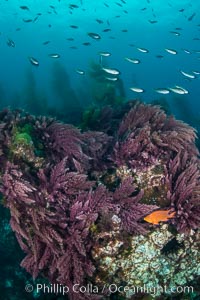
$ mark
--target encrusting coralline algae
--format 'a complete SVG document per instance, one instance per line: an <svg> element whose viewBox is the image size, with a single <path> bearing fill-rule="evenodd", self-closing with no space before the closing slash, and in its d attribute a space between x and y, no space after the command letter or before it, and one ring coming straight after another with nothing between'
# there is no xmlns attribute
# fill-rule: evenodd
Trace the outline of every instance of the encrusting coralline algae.
<svg viewBox="0 0 200 300"><path fill-rule="evenodd" d="M109 232L101 232L96 237L96 245L92 251L93 258L98 261L98 272L95 279L96 283L102 285L107 285L111 292L120 287L123 286L121 293L126 299L131 299L131 296L142 292L152 294L155 298L165 292L169 295L173 293L175 294L189 284L187 283L193 281L195 277L200 276L200 254L199 250L200 246L200 231L195 233L192 229L189 234L179 233L175 235L170 232L169 225L165 224L161 225L145 235L136 235L129 237L129 246L127 247L120 232L120 220L115 221L115 216L113 216L113 229ZM165 252L161 250L171 241L175 238L179 247L174 247Z"/></svg>

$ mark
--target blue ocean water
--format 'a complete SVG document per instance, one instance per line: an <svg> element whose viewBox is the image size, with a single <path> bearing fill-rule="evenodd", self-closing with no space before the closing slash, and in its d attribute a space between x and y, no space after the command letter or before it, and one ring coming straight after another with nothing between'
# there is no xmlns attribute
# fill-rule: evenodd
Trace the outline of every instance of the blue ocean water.
<svg viewBox="0 0 200 300"><path fill-rule="evenodd" d="M154 0L102 0L98 1L80 0L67 1L63 0L42 1L38 0L31 1L4 0L0 2L0 91L1 106L22 107L29 110L27 91L33 89L40 99L41 104L59 108L59 98L52 86L55 82L55 68L60 66L70 80L66 84L74 90L80 106L93 102L91 91L91 80L88 72L91 62L99 63L100 57L98 53L102 51L111 53L110 57L102 57L102 67L117 68L124 85L127 99L139 98L143 101L148 102L164 97L169 104L172 112L180 118L184 118L184 111L198 120L200 84L199 78L200 66L200 1L178 0L174 1ZM171 92L166 95L156 93L154 88L169 88L177 85L187 90L187 94L179 94ZM138 87L144 90L143 94L130 91L130 87ZM139 59L141 63L135 64L127 61L124 57ZM88 35L89 31L100 35L101 39L93 39ZM60 90L65 84L66 78L57 78L57 85L60 81ZM39 63L39 67L30 63L29 57L34 57ZM196 75L192 78L181 74L180 69L190 75ZM76 69L84 70L85 75L77 74ZM142 52L136 48L147 48L148 53ZM168 53L165 49L175 50L177 54ZM60 58L53 58L48 55L59 54ZM9 40L13 41L14 45L9 45ZM85 42L91 44L86 47ZM70 98L63 101L72 101ZM74 25L78 28L69 27ZM110 30L105 32L105 28Z"/></svg>

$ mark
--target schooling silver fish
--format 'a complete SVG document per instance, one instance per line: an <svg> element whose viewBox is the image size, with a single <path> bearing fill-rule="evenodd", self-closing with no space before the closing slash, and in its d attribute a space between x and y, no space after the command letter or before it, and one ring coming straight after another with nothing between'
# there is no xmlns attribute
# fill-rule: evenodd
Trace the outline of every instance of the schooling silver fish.
<svg viewBox="0 0 200 300"><path fill-rule="evenodd" d="M127 57L125 57L125 61L126 59L127 61L132 63L135 64L139 64L140 62L140 60L139 59L135 59Z"/></svg>
<svg viewBox="0 0 200 300"><path fill-rule="evenodd" d="M149 51L149 50L145 48L141 48L137 47L137 50L143 53L148 53Z"/></svg>
<svg viewBox="0 0 200 300"><path fill-rule="evenodd" d="M101 39L101 36L99 34L91 32L89 32L88 35L89 36L94 39L97 40Z"/></svg>
<svg viewBox="0 0 200 300"><path fill-rule="evenodd" d="M131 87L130 90L137 93L143 93L144 91L144 89L136 87Z"/></svg>
<svg viewBox="0 0 200 300"><path fill-rule="evenodd" d="M52 54L47 55L52 58L60 58L60 54L54 53Z"/></svg>
<svg viewBox="0 0 200 300"><path fill-rule="evenodd" d="M116 77L106 77L104 78L110 81L117 81L119 79Z"/></svg>
<svg viewBox="0 0 200 300"><path fill-rule="evenodd" d="M188 91L185 89L179 86L174 86L176 87L169 88L169 90L177 94L183 95L184 94L188 94Z"/></svg>
<svg viewBox="0 0 200 300"><path fill-rule="evenodd" d="M13 40L9 39L7 41L7 45L10 47L15 47L15 42Z"/></svg>
<svg viewBox="0 0 200 300"><path fill-rule="evenodd" d="M107 57L111 56L111 53L109 52L99 52L98 54L101 56Z"/></svg>
<svg viewBox="0 0 200 300"><path fill-rule="evenodd" d="M193 74L187 73L181 70L180 71L182 74L183 75L186 77L191 78L189 79L193 79L197 77Z"/></svg>
<svg viewBox="0 0 200 300"><path fill-rule="evenodd" d="M164 88L158 88L154 89L154 91L160 94L169 94L170 92L168 89Z"/></svg>
<svg viewBox="0 0 200 300"><path fill-rule="evenodd" d="M77 69L75 70L77 74L81 75L85 75L85 71L80 69Z"/></svg>
<svg viewBox="0 0 200 300"><path fill-rule="evenodd" d="M119 75L120 73L120 71L116 69L106 68L102 68L102 70L109 74L115 75Z"/></svg>
<svg viewBox="0 0 200 300"><path fill-rule="evenodd" d="M39 61L36 59L32 57L28 57L29 60L31 64L35 66L39 66Z"/></svg>
<svg viewBox="0 0 200 300"><path fill-rule="evenodd" d="M178 52L177 51L173 49L165 48L165 50L169 53L173 55L176 55Z"/></svg>

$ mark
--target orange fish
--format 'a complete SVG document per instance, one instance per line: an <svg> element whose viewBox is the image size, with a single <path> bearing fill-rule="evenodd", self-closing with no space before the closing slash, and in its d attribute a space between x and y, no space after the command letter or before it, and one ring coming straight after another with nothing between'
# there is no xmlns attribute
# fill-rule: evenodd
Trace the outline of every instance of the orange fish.
<svg viewBox="0 0 200 300"><path fill-rule="evenodd" d="M175 212L170 212L170 210L159 210L155 211L145 217L144 218L145 221L153 224L158 225L160 221L161 222L167 221L175 216Z"/></svg>

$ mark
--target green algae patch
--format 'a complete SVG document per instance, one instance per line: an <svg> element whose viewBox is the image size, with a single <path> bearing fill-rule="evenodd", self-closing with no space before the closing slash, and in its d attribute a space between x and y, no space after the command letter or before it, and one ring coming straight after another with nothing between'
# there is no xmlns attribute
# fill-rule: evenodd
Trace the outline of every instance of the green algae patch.
<svg viewBox="0 0 200 300"><path fill-rule="evenodd" d="M13 128L13 143L16 144L20 143L31 144L33 143L32 139L31 134L33 130L31 125L27 124L22 127L17 127Z"/></svg>
<svg viewBox="0 0 200 300"><path fill-rule="evenodd" d="M9 159L14 162L16 162L20 161L32 167L30 168L36 168L36 169L42 166L43 160L44 160L43 155L42 147L38 148L38 145L42 145L40 141L35 137L34 133L34 129L31 124L26 124L22 126L14 126L12 130L12 136L10 141L9 150Z"/></svg>
<svg viewBox="0 0 200 300"><path fill-rule="evenodd" d="M17 133L14 140L14 143L23 143L27 144L27 145L32 143L32 139L30 135L27 133Z"/></svg>

